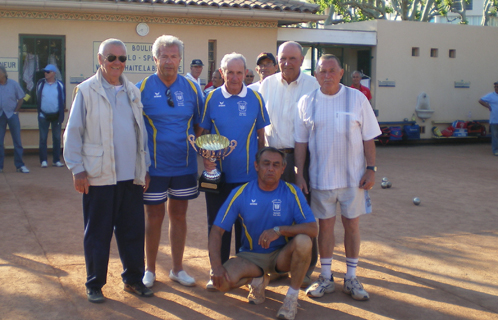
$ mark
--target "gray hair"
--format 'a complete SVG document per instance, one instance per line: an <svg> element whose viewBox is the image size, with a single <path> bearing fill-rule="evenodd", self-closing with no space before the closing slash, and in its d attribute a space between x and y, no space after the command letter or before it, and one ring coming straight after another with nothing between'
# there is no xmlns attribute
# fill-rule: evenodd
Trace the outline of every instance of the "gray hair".
<svg viewBox="0 0 498 320"><path fill-rule="evenodd" d="M220 68L225 71L226 71L227 67L229 61L238 59L239 60L243 61L244 65L244 70L246 70L246 58L241 54L233 52L234 53L226 54L221 61Z"/></svg>
<svg viewBox="0 0 498 320"><path fill-rule="evenodd" d="M316 64L316 66L315 70L319 70L319 68L321 64L322 61L329 60L336 60L340 68L342 69L342 64L339 58L336 56L332 54L323 54L318 60Z"/></svg>
<svg viewBox="0 0 498 320"><path fill-rule="evenodd" d="M103 56L105 49L108 45L112 45L121 46L124 48L126 54L127 51L126 46L121 40L113 38L111 38L106 40L105 40L100 44L98 53Z"/></svg>
<svg viewBox="0 0 498 320"><path fill-rule="evenodd" d="M293 45L299 48L302 56L303 49L302 46L298 43L294 41L289 41L282 43L279 47L277 52L277 56L280 56L281 52L286 45Z"/></svg>
<svg viewBox="0 0 498 320"><path fill-rule="evenodd" d="M286 157L285 153L278 149L273 147L262 147L256 154L256 161L259 165L260 161L260 159L263 153L266 152L277 153L281 155L282 159L282 165L284 166L287 164Z"/></svg>
<svg viewBox="0 0 498 320"><path fill-rule="evenodd" d="M176 37L171 35L162 35L156 39L152 47L152 50L153 56L157 59L159 55L160 49L162 47L166 47L177 46L179 51L180 57L180 58L184 58L182 56L184 46L183 42Z"/></svg>
<svg viewBox="0 0 498 320"><path fill-rule="evenodd" d="M357 70L356 70L351 73L351 77L355 76L353 75L355 74L359 74L361 78L362 76L363 78L363 73Z"/></svg>

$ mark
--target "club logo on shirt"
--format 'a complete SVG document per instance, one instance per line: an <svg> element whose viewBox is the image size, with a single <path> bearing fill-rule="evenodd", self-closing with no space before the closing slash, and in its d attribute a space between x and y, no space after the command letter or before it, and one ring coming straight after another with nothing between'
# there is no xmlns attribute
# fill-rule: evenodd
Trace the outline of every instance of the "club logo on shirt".
<svg viewBox="0 0 498 320"><path fill-rule="evenodd" d="M173 93L175 94L178 105L179 106L184 106L184 101L183 92L181 91L177 91Z"/></svg>
<svg viewBox="0 0 498 320"><path fill-rule="evenodd" d="M220 101L219 105L217 106L220 107L225 107L224 101Z"/></svg>
<svg viewBox="0 0 498 320"><path fill-rule="evenodd" d="M160 93L161 92L154 92L154 98L161 98L162 97Z"/></svg>
<svg viewBox="0 0 498 320"><path fill-rule="evenodd" d="M250 205L257 205L256 199L251 199L251 201Z"/></svg>
<svg viewBox="0 0 498 320"><path fill-rule="evenodd" d="M281 207L282 201L279 199L274 199L273 201L272 199L273 207L273 216L281 216Z"/></svg>
<svg viewBox="0 0 498 320"><path fill-rule="evenodd" d="M238 103L237 101L239 113L239 116L246 116L247 110L247 102L245 101L239 101Z"/></svg>

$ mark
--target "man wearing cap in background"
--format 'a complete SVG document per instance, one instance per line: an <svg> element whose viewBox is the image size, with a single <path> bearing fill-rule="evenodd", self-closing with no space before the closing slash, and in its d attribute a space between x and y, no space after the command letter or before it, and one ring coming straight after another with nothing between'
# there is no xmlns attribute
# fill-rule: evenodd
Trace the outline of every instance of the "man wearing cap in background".
<svg viewBox="0 0 498 320"><path fill-rule="evenodd" d="M255 91L259 91L260 86L263 80L269 76L275 74L278 70L276 59L272 53L263 52L258 55L257 60L257 65L255 69L257 73L261 76L259 81L251 84L247 87Z"/></svg>
<svg viewBox="0 0 498 320"><path fill-rule="evenodd" d="M65 166L60 162L61 138L61 125L64 120L65 98L65 89L63 83L56 79L57 66L49 63L44 69L45 77L39 80L36 87L39 132L39 156L42 169L47 167L47 139L50 126L52 127L53 157L53 166L60 167Z"/></svg>
<svg viewBox="0 0 498 320"><path fill-rule="evenodd" d="M18 172L25 173L29 173L29 169L24 164L22 159L23 149L21 141L20 128L18 113L22 105L25 94L17 82L11 79L8 79L8 75L4 66L0 64L0 173L3 172L4 158L4 138L8 124L10 130L14 147L14 162Z"/></svg>
<svg viewBox="0 0 498 320"><path fill-rule="evenodd" d="M202 72L203 68L203 62L199 59L193 59L190 65L190 70L192 71L185 76L185 77L195 82L201 86L200 76Z"/></svg>

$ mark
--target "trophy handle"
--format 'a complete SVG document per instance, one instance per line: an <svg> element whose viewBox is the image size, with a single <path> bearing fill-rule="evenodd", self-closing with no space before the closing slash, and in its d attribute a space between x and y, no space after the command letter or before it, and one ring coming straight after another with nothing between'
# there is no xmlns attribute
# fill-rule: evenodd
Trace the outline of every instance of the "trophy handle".
<svg viewBox="0 0 498 320"><path fill-rule="evenodd" d="M191 134L188 136L188 140L192 146L195 151L198 152L198 151L195 145L195 136Z"/></svg>
<svg viewBox="0 0 498 320"><path fill-rule="evenodd" d="M223 159L227 156L234 150L237 145L237 141L233 140L230 143L230 144L227 148L231 149L229 151L229 152L223 155Z"/></svg>

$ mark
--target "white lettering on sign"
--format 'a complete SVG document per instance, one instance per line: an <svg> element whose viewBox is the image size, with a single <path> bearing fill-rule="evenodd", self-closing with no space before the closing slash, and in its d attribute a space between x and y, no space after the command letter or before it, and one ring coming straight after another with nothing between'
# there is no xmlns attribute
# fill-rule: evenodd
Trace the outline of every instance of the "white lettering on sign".
<svg viewBox="0 0 498 320"><path fill-rule="evenodd" d="M146 74L155 73L157 70L156 65L153 58L152 48L152 44L144 43L125 43L127 50L127 59L124 73ZM99 47L101 42L95 41L93 45L94 72L96 72L99 67L97 56ZM183 75L183 59L179 67L178 73ZM182 54L183 57L183 51Z"/></svg>

